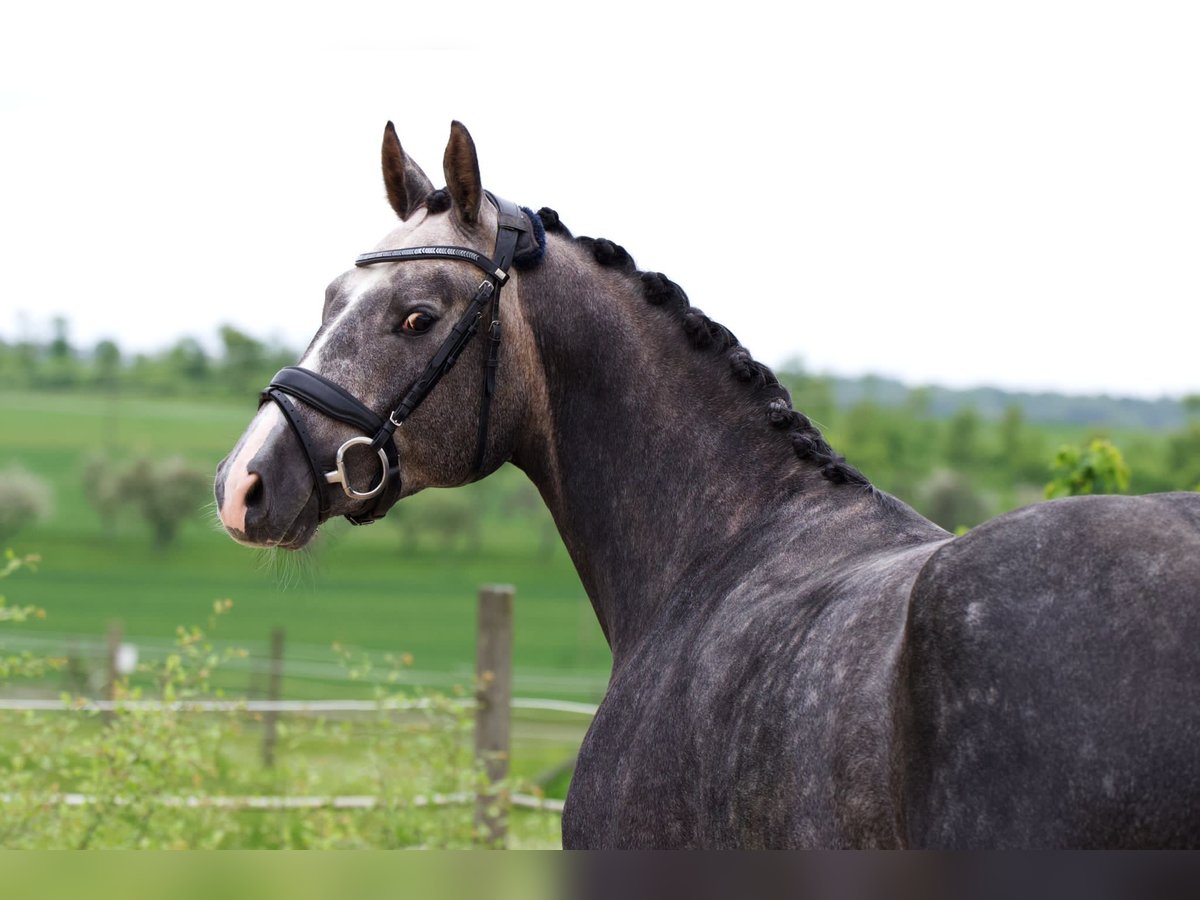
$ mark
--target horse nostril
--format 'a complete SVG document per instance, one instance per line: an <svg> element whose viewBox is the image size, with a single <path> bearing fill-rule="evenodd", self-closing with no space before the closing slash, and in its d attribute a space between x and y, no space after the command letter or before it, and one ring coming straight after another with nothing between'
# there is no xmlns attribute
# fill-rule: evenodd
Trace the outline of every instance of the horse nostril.
<svg viewBox="0 0 1200 900"><path fill-rule="evenodd" d="M259 504L263 497L264 489L261 477L256 473L251 473L250 478L250 483L244 495L244 501L247 508L255 506Z"/></svg>

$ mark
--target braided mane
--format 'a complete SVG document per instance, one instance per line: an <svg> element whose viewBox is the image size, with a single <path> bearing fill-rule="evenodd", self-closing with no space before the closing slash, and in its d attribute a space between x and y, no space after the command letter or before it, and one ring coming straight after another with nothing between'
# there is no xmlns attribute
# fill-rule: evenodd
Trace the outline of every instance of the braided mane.
<svg viewBox="0 0 1200 900"><path fill-rule="evenodd" d="M768 366L755 360L730 331L691 305L683 289L661 273L639 271L629 253L614 241L573 235L552 208L542 207L533 218L547 233L565 237L590 252L600 266L621 271L640 280L643 297L650 303L671 312L681 323L683 331L694 348L726 359L734 377L748 386L756 399L762 401L765 419L772 428L787 434L798 457L815 465L823 477L833 483L859 485L882 497L888 496L876 490L864 475L833 450L815 425L806 415L792 407L790 394ZM444 188L428 194L424 204L432 214L448 210L452 201ZM540 259L540 253L536 259L514 261L517 269L533 267Z"/></svg>
<svg viewBox="0 0 1200 900"><path fill-rule="evenodd" d="M824 478L836 484L854 484L875 490L866 477L834 451L811 420L792 407L790 395L769 367L755 360L730 331L691 305L683 289L661 273L639 271L630 255L624 248L610 240L573 236L553 209L543 207L537 213L546 232L566 237L590 252L600 266L620 270L640 280L643 296L651 304L668 310L680 321L683 331L694 348L722 357L727 361L734 377L748 386L757 400L764 401L764 416L771 427L787 434L798 457L816 465Z"/></svg>

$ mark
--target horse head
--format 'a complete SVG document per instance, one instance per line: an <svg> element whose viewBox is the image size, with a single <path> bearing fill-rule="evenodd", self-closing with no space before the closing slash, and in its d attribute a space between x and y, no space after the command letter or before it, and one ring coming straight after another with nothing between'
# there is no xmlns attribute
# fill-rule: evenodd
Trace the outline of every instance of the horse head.
<svg viewBox="0 0 1200 900"><path fill-rule="evenodd" d="M308 543L323 520L341 514L360 524L382 516L395 500L430 486L454 486L485 476L507 459L522 413L521 364L528 339L516 301L519 277L511 262L538 256L543 238L537 217L483 191L474 143L463 125L453 122L443 161L447 188L437 191L421 168L407 156L390 121L383 134L382 169L388 200L402 222L327 287L320 326L297 366L282 370L263 394L262 406L239 441L217 469L215 491L220 520L232 538L250 546L298 548ZM500 337L500 293L506 282L504 336L506 367L504 380L495 379Z"/></svg>

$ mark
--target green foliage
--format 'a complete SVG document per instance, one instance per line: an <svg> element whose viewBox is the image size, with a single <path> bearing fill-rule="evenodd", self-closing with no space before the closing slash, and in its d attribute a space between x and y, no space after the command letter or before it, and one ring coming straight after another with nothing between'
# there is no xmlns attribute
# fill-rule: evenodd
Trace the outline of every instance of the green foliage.
<svg viewBox="0 0 1200 900"><path fill-rule="evenodd" d="M228 376L235 390L248 391L260 386L256 380L258 373L263 370L266 353L266 347L259 341L231 326L226 325L219 328L219 335L223 346Z"/></svg>
<svg viewBox="0 0 1200 900"><path fill-rule="evenodd" d="M0 655L0 683L11 678L42 678L53 666L54 661L28 653L14 655ZM45 619L44 609L30 605L13 606L9 605L5 596L0 593L0 623L21 623L34 619ZM40 559L34 555L18 556L9 548L4 554L4 562L0 569L0 580L6 579L21 569L33 570Z"/></svg>
<svg viewBox="0 0 1200 900"><path fill-rule="evenodd" d="M165 362L174 379L185 383L201 384L207 380L212 373L209 357L203 347L194 337L183 337L166 352Z"/></svg>
<svg viewBox="0 0 1200 900"><path fill-rule="evenodd" d="M37 522L47 519L53 511L53 495L49 484L43 479L29 472L19 465L11 465L0 472L0 543L6 543L21 530Z"/></svg>
<svg viewBox="0 0 1200 900"><path fill-rule="evenodd" d="M195 336L182 337L164 351L124 356L115 340L102 339L89 351L78 351L69 340L69 323L59 316L50 322L51 337L43 342L24 340L11 344L0 339L0 383L16 387L57 390L86 389L110 393L121 390L145 394L249 394L261 388L276 370L295 361L295 351L271 342L263 342L227 324L218 330L220 353L213 357Z"/></svg>
<svg viewBox="0 0 1200 900"><path fill-rule="evenodd" d="M1015 481L1039 481L1047 474L1045 444L1042 434L1029 427L1022 409L1016 405L1009 405L997 426L998 448L993 465L1011 472Z"/></svg>
<svg viewBox="0 0 1200 900"><path fill-rule="evenodd" d="M1083 447L1063 446L1056 454L1052 479L1046 486L1044 495L1048 498L1105 493L1120 493L1128 489L1130 480L1130 469L1119 450L1108 439L1096 438Z"/></svg>
<svg viewBox="0 0 1200 900"><path fill-rule="evenodd" d="M121 353L117 344L108 338L98 342L93 352L93 368L92 379L97 385L112 390L117 384L121 374Z"/></svg>
<svg viewBox="0 0 1200 900"><path fill-rule="evenodd" d="M280 743L276 767L268 769L246 762L247 741L258 728L238 703L222 711L201 711L188 702L215 696L212 679L218 668L244 651L217 648L208 635L233 604L227 600L215 602L207 628L178 628L173 652L161 660L142 664L133 679L115 685L116 710L106 715L86 710L82 698L63 696L64 711L32 712L10 717L0 749L0 797L4 798L0 845L7 849L88 848L179 849L471 847L475 841L474 808L476 790L502 804L516 785L511 781L486 785L472 755L470 708L457 697L427 694L414 712L396 712L397 704L414 700L392 688L408 659L388 660L384 677L376 680L376 713L368 720L282 719L276 728ZM331 808L247 810L236 805L239 797L318 797L339 794L375 796L373 808L357 810ZM552 814L538 813L530 838L543 846L552 845L557 822ZM32 670L28 659L3 659L0 684ZM369 680L375 663L360 657L347 661L356 675ZM4 577L23 563L11 556Z"/></svg>
<svg viewBox="0 0 1200 900"><path fill-rule="evenodd" d="M1167 464L1174 477L1175 483L1180 487L1196 485L1200 484L1200 418L1193 418L1184 429L1174 434L1169 438L1167 450Z"/></svg>
<svg viewBox="0 0 1200 900"><path fill-rule="evenodd" d="M1200 419L1200 394L1192 394L1184 397L1182 403L1186 416L1190 419Z"/></svg>
<svg viewBox="0 0 1200 900"><path fill-rule="evenodd" d="M949 420L945 439L944 454L946 461L952 468L969 469L976 465L981 459L980 444L981 421L978 414L973 408L965 407L955 413Z"/></svg>

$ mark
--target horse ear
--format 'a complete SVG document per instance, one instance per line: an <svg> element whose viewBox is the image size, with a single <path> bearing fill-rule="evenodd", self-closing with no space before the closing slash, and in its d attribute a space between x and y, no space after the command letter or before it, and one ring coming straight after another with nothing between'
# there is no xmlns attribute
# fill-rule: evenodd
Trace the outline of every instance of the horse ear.
<svg viewBox="0 0 1200 900"><path fill-rule="evenodd" d="M478 220L483 192L475 147L472 139L466 128L458 120L451 123L451 135L445 151L443 163L447 186L455 207L464 223L472 224Z"/></svg>
<svg viewBox="0 0 1200 900"><path fill-rule="evenodd" d="M432 183L419 166L406 155L397 136L393 123L389 120L385 128L382 147L382 172L389 202L401 220L405 220L433 189Z"/></svg>

